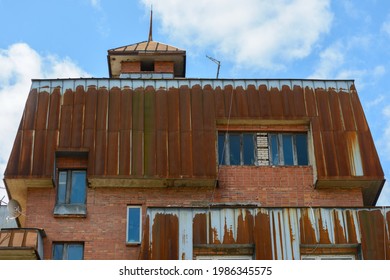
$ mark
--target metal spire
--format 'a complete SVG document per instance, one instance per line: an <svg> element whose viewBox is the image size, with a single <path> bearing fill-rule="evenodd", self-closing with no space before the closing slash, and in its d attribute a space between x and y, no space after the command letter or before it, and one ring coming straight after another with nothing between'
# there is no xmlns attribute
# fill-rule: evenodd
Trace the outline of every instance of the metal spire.
<svg viewBox="0 0 390 280"><path fill-rule="evenodd" d="M152 21L153 15L152 6L151 6L150 21L150 26L149 33L148 42L153 41L152 34Z"/></svg>

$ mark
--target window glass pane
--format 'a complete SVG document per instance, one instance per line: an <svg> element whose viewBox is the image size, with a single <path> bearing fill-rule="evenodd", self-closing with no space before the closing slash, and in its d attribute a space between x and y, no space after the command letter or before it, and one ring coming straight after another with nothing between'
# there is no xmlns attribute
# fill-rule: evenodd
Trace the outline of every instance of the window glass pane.
<svg viewBox="0 0 390 280"><path fill-rule="evenodd" d="M275 134L271 134L270 138L271 150L272 165L279 165L279 160L278 143L278 136Z"/></svg>
<svg viewBox="0 0 390 280"><path fill-rule="evenodd" d="M63 258L63 246L64 248L63 244L53 244L53 260L62 260Z"/></svg>
<svg viewBox="0 0 390 280"><path fill-rule="evenodd" d="M240 165L240 147L241 149L240 140L240 134L231 134L229 135L230 157L230 165Z"/></svg>
<svg viewBox="0 0 390 280"><path fill-rule="evenodd" d="M296 137L296 143L297 155L298 165L308 165L308 154L307 139L307 135L305 134L297 134Z"/></svg>
<svg viewBox="0 0 390 280"><path fill-rule="evenodd" d="M246 133L244 134L243 135L243 164L246 165L255 165L255 138L253 133Z"/></svg>
<svg viewBox="0 0 390 280"><path fill-rule="evenodd" d="M57 203L60 204L64 204L66 200L66 190L67 176L67 172L65 171L60 171L59 174L58 186L57 199Z"/></svg>
<svg viewBox="0 0 390 280"><path fill-rule="evenodd" d="M226 133L219 133L218 136L218 164L220 165L224 165L226 164L225 159L226 147L224 146L225 144L225 137Z"/></svg>
<svg viewBox="0 0 390 280"><path fill-rule="evenodd" d="M132 207L128 208L128 227L127 238L127 242L140 242L140 225L141 209L137 207L138 208L130 208Z"/></svg>
<svg viewBox="0 0 390 280"><path fill-rule="evenodd" d="M71 194L70 203L85 203L86 187L86 171L72 171L72 181Z"/></svg>
<svg viewBox="0 0 390 280"><path fill-rule="evenodd" d="M67 249L67 259L70 260L82 260L83 258L83 245L81 244L68 244Z"/></svg>
<svg viewBox="0 0 390 280"><path fill-rule="evenodd" d="M284 165L294 165L293 150L293 146L292 135L288 134L284 134L282 135L283 143L283 149L284 161Z"/></svg>

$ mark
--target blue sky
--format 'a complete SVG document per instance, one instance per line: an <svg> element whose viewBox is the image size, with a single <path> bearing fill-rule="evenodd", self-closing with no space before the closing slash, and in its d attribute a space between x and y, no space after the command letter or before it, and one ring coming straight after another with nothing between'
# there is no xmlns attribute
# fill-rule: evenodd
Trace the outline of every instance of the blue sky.
<svg viewBox="0 0 390 280"><path fill-rule="evenodd" d="M149 14L152 3L154 12L153 39L187 50L187 77L202 78L214 78L216 74L216 65L205 57L209 55L221 61L220 78L279 78L354 79L387 178L390 173L390 2L385 0L273 0L185 0L59 0L55 1L43 0L27 1L0 0L0 128L3 132L0 141L0 173L3 174L31 84L31 78L108 77L106 54L108 49L147 40L149 25ZM387 182L377 205L390 205L390 186ZM4 193L4 186L0 184L0 200Z"/></svg>

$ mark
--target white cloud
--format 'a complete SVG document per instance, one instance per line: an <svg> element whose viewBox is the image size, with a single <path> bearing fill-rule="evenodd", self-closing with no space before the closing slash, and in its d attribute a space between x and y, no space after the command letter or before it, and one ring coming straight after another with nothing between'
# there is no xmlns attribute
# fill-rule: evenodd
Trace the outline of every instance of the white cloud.
<svg viewBox="0 0 390 280"><path fill-rule="evenodd" d="M91 0L89 1L92 7L98 10L102 9L101 8L101 5L100 0Z"/></svg>
<svg viewBox="0 0 390 280"><path fill-rule="evenodd" d="M388 16L386 21L382 23L381 30L383 32L390 36L390 13L389 16Z"/></svg>
<svg viewBox="0 0 390 280"><path fill-rule="evenodd" d="M345 57L345 53L344 46L339 41L330 46L320 53L320 60L316 67L315 72L307 78L316 79L325 79L334 78L334 72L338 70L344 63Z"/></svg>
<svg viewBox="0 0 390 280"><path fill-rule="evenodd" d="M315 0L311 1L299 0L277 0L273 1L259 0L217 0L213 1L203 0L190 0L186 1L176 0L157 1L153 0L140 0L148 8L153 5L154 14L161 20L163 32L167 34L173 39L185 45L200 48L209 52L212 48L219 59L222 55L225 60L229 60L236 64L246 68L252 67L273 69L283 67L286 61L304 58L310 54L313 46L318 40L321 34L328 32L332 21L332 17L329 0Z"/></svg>
<svg viewBox="0 0 390 280"><path fill-rule="evenodd" d="M60 58L53 55L43 56L38 53L28 45L24 43L18 43L10 46L6 49L0 49L0 130L3 134L0 138L0 175L4 174L5 169L22 114L29 90L31 86L31 79L53 78L85 77L90 75L81 69L69 58ZM0 188L0 200L3 196L4 190Z"/></svg>

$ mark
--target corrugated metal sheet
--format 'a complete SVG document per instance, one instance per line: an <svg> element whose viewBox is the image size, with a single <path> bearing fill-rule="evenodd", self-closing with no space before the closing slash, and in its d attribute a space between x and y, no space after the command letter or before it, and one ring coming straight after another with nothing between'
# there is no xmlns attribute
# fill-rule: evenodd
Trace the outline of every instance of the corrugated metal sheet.
<svg viewBox="0 0 390 280"><path fill-rule="evenodd" d="M345 181L352 180L350 186L365 187L365 205L373 205L384 182L384 176L373 141L352 81L282 80L214 80L202 79L142 80L114 79L70 79L66 80L34 80L32 86L6 171L6 179L21 176L50 177L52 173L55 149L89 149L89 175L129 178L192 178L215 179L217 174L216 143L216 121L231 119L239 122L280 121L305 121L311 124L315 156L319 186L332 186L334 179L339 186Z"/></svg>
<svg viewBox="0 0 390 280"><path fill-rule="evenodd" d="M389 227L390 219L390 209L384 208L243 208L194 209L186 208L170 209L166 208L150 208L147 214L150 221L147 238L150 248L148 258L155 259L172 258L190 259L195 258L193 251L194 246L209 245L209 247L224 245L244 245L253 244L255 248L255 259L301 259L301 247L312 246L313 253L322 246L327 246L331 248L350 246L361 246L361 251L356 253L364 259L390 259Z"/></svg>

